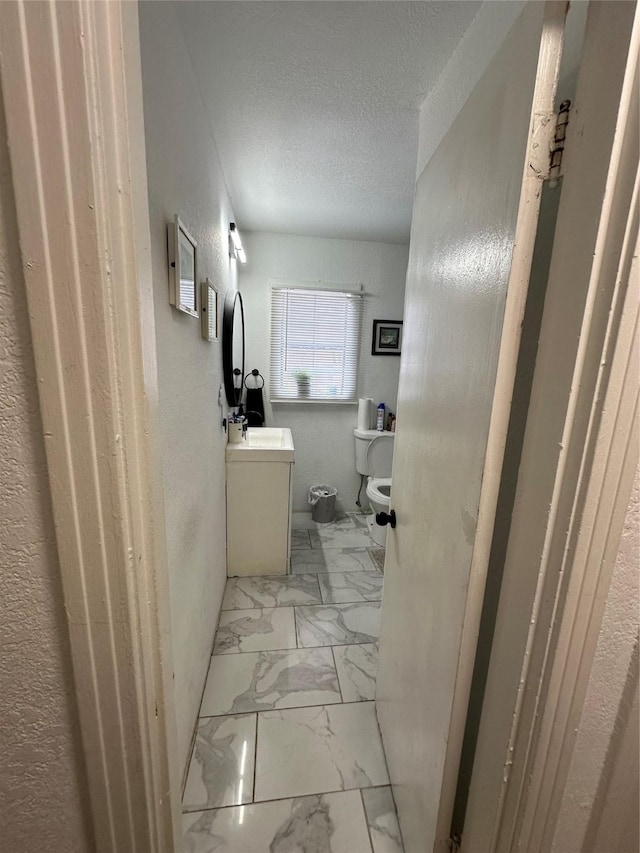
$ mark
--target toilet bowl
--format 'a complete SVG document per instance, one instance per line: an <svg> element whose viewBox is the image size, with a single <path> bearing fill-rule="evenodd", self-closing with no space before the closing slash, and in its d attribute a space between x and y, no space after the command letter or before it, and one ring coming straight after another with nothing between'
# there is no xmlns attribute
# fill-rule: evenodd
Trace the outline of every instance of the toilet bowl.
<svg viewBox="0 0 640 853"><path fill-rule="evenodd" d="M391 499L391 470L393 466L393 448L395 432L379 432L374 429L354 429L356 457L356 471L367 478L367 498L373 513L367 517L367 526L371 537L376 544L384 548L387 540L387 527L376 522L376 513L381 512L389 512L389 503Z"/></svg>
<svg viewBox="0 0 640 853"><path fill-rule="evenodd" d="M385 547L387 527L377 524L375 517L378 512L389 512L394 441L395 434L388 432L378 432L374 430L361 430L354 430L356 446L356 468L359 473L368 476L366 494L373 513L367 518L368 529L373 541L381 547Z"/></svg>
<svg viewBox="0 0 640 853"><path fill-rule="evenodd" d="M390 504L391 481L390 477L383 478L373 477L369 477L367 483L366 494L369 500L373 513L367 520L370 535L376 544L382 547L386 547L387 526L379 525L376 521L376 517L377 513L382 512L388 513Z"/></svg>

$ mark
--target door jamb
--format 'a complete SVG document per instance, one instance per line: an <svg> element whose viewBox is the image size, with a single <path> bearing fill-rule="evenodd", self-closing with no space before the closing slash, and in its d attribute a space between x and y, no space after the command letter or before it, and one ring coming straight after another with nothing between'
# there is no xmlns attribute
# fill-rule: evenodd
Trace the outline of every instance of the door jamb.
<svg viewBox="0 0 640 853"><path fill-rule="evenodd" d="M561 0L547 0L540 37L539 58L533 95L527 148L517 220L517 230L520 238L514 247L506 299L498 360L475 536L454 690L448 744L443 771L442 790L436 828L435 850L439 853L450 850L450 835L484 596L506 445L531 268L542 193L556 121L554 105L561 59L567 4Z"/></svg>
<svg viewBox="0 0 640 853"><path fill-rule="evenodd" d="M53 509L84 754L97 851L169 853L180 848L179 783L176 750L163 498L157 438L157 381L137 3L31 3L0 3L0 61L19 235L30 320Z"/></svg>
<svg viewBox="0 0 640 853"><path fill-rule="evenodd" d="M627 56L620 51L624 83L603 81L599 95L613 113L605 118L601 103L577 103L578 116L567 136L567 183L574 159L581 158L582 170L574 172L573 206L560 213L556 234L560 243L554 250L531 408L535 418L528 424L497 624L470 792L469 819L462 838L462 850L510 851L516 848L538 853L551 846L623 522L638 457L638 291L638 141L637 120L638 50L640 42L640 15L637 8ZM578 329L575 357L567 363L568 379L559 379L557 342L562 339L563 320L579 306L567 303L566 275L576 274L566 264L578 264L580 242L595 245L595 252L582 251L589 288L576 320ZM615 19L605 4L592 4L593 55L602 55L608 42L619 45L628 25L627 17ZM552 471L548 500L546 487L535 483L541 452L552 441L543 424L553 402L560 411L556 464ZM579 203L597 226L597 236L581 232L574 205ZM526 637L524 655L515 650L509 627L518 617ZM597 183L592 197L585 198L578 185L586 170ZM544 538L540 554L522 534L535 525ZM519 590L517 580L531 569L537 575L532 591ZM590 136L583 133L586 117L592 119ZM599 174L588 167L600 154ZM571 257L565 243L579 249ZM610 98L617 83L619 99ZM573 329L564 331L573 341Z"/></svg>
<svg viewBox="0 0 640 853"><path fill-rule="evenodd" d="M622 91L618 143L611 157L610 194L606 201L605 223L599 234L596 262L582 336L584 343L579 354L579 388L595 388L589 401L574 395L565 430L567 454L557 495L557 514L547 539L549 565L557 559L561 569L555 590L554 615L545 645L545 667L533 674L541 699L538 714L524 721L531 726L531 754L525 768L528 785L511 820L521 848L540 853L551 846L590 675L638 457L638 398L639 331L638 274L640 168L638 164L638 111L634 112L630 103L638 103L638 46L640 42L640 17L636 22L635 54ZM624 139L635 136L635 153L631 159ZM626 186L634 187L628 210L620 209L627 202Z"/></svg>

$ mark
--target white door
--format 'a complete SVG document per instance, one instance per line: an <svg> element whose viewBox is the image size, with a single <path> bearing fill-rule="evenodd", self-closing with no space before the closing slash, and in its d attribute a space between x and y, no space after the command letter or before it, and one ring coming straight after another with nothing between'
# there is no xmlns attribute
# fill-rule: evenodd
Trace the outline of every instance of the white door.
<svg viewBox="0 0 640 853"><path fill-rule="evenodd" d="M482 595L519 341L519 334L537 223L542 168L548 159L550 116L561 48L565 3L529 3L418 180L411 237L391 507L397 515L397 527L388 533L377 692L378 714L407 853L446 849L452 800Z"/></svg>

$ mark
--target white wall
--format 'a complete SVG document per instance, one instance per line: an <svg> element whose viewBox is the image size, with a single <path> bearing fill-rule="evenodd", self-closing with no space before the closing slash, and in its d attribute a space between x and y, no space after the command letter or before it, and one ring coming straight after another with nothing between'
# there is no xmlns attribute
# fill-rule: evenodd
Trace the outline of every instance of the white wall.
<svg viewBox="0 0 640 853"><path fill-rule="evenodd" d="M442 74L427 96L420 110L417 170L419 176L449 129L452 123L487 67L525 5L524 0L511 0L505 3L494 0L485 0L476 16L447 63Z"/></svg>
<svg viewBox="0 0 640 853"><path fill-rule="evenodd" d="M420 109L417 172L418 177L438 146L473 89L526 4L526 0L485 0L476 16L451 56L438 80L426 97ZM572 98L584 29L586 21L587 2L571 3L568 15L557 103L568 97Z"/></svg>
<svg viewBox="0 0 640 853"><path fill-rule="evenodd" d="M140 28L155 311L168 561L169 568L179 757L185 765L206 675L226 574L224 435L216 396L222 380L221 345L202 340L199 321L173 309L168 303L166 226L177 213L198 242L199 278L209 277L223 290L235 284L235 262L228 259L228 225L234 218L211 130L205 118L201 98L171 3L140 3Z"/></svg>
<svg viewBox="0 0 640 853"><path fill-rule="evenodd" d="M254 232L243 235L249 262L241 269L239 287L244 299L247 336L247 371L257 366L265 378L267 392L269 385L269 279L276 278L309 282L317 281L355 285L363 284L368 295L365 302L357 396L373 397L376 404L382 401L395 412L400 358L371 355L372 319L402 320L408 247L402 245L317 238ZM296 451L293 504L295 510L308 510L308 488L315 483L326 483L337 487L343 509L354 512L360 479L355 470L353 429L357 418L355 405L294 403L269 405L265 396L267 424L292 427Z"/></svg>
<svg viewBox="0 0 640 853"><path fill-rule="evenodd" d="M640 472L637 473L628 508L580 722L553 844L553 853L637 853L639 846L638 811L638 675L639 587L638 566L640 554Z"/></svg>
<svg viewBox="0 0 640 853"><path fill-rule="evenodd" d="M56 543L24 283L21 268L3 108L0 101L0 396L0 493L3 502L0 517L0 684L0 733L3 795L0 819L2 850L29 853L46 850L80 853L93 849L85 778Z"/></svg>

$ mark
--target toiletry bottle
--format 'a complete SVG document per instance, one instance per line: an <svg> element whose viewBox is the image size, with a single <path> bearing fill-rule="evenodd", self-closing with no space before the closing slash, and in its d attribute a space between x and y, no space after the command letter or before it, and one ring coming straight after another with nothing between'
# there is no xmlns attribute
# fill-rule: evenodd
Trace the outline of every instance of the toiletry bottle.
<svg viewBox="0 0 640 853"><path fill-rule="evenodd" d="M384 431L384 426L385 406L382 402L378 404L377 413L376 430L380 432Z"/></svg>

